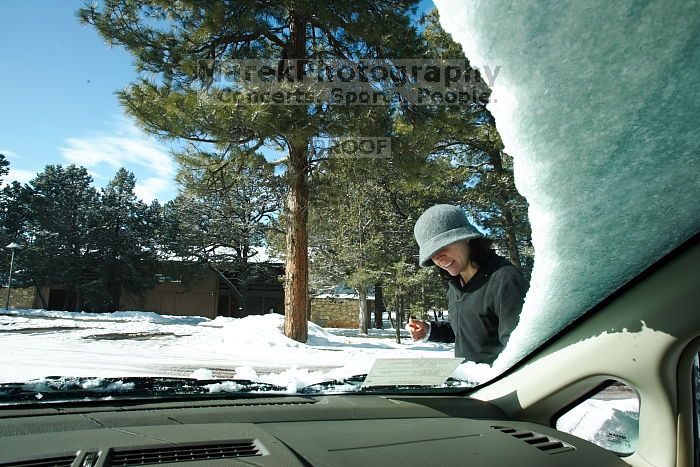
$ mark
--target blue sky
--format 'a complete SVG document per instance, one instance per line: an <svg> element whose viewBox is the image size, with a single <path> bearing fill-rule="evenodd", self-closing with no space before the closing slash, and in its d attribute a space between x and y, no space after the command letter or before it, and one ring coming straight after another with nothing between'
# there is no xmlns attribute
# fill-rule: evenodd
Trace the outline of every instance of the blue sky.
<svg viewBox="0 0 700 467"><path fill-rule="evenodd" d="M138 180L137 194L145 200L156 198L163 200L171 199L175 193L174 177L176 165L170 156L168 147L142 134L124 114L114 93L132 81L135 75L131 57L120 48L109 48L93 28L80 25L74 14L84 3L80 0L28 0L24 1L3 1L0 5L0 58L3 70L0 74L0 152L6 155L11 165L9 179L27 182L47 164L76 164L85 166L91 173L97 186L102 186L122 166L134 172Z"/></svg>
<svg viewBox="0 0 700 467"><path fill-rule="evenodd" d="M122 165L137 176L137 194L146 201L156 198L162 201L172 199L176 193L174 178L177 167L170 154L170 146L142 133L123 112L114 93L131 82L135 76L131 57L122 48L109 48L92 27L80 25L74 13L84 4L83 0L10 0L0 2L0 142L0 152L10 160L10 175L5 179L27 182L47 164L75 164L85 166L93 176L96 186L103 186ZM432 1L424 0L420 9L432 8Z"/></svg>

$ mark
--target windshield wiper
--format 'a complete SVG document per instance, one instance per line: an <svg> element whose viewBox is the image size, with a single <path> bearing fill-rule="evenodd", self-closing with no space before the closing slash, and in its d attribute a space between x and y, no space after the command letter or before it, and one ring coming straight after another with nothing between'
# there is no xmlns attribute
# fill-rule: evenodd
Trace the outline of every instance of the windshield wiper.
<svg viewBox="0 0 700 467"><path fill-rule="evenodd" d="M220 379L200 380L188 378L153 377L93 378L65 377L52 376L23 383L0 383L0 405L4 405L85 400L116 400L162 398L186 398L194 396L221 397L229 397L233 394L288 394L288 388L266 383L240 379Z"/></svg>
<svg viewBox="0 0 700 467"><path fill-rule="evenodd" d="M367 376L367 374L361 374L357 375L354 375L346 379L338 380L334 379L308 385L302 388L297 392L300 394L320 394L328 392L353 392L360 391L362 384Z"/></svg>
<svg viewBox="0 0 700 467"><path fill-rule="evenodd" d="M358 374L345 379L328 380L306 386L300 389L297 393L306 395L330 393L360 392L365 393L384 393L388 391L395 392L409 391L414 392L416 391L429 393L436 392L443 392L446 390L462 390L473 387L475 385L467 381L453 378L449 378L443 385L437 386L413 385L397 385L375 386L363 387L362 385L368 374Z"/></svg>

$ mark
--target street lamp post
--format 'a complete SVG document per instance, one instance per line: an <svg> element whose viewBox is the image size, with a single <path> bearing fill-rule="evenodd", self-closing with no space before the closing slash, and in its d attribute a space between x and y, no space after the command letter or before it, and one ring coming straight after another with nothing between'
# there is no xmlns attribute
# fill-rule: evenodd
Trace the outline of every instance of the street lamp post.
<svg viewBox="0 0 700 467"><path fill-rule="evenodd" d="M8 282L8 289L6 303L6 311L10 310L9 309L10 299L11 285L13 269L14 258L16 250L21 249L20 245L14 242L6 246L6 248L12 250L10 268Z"/></svg>

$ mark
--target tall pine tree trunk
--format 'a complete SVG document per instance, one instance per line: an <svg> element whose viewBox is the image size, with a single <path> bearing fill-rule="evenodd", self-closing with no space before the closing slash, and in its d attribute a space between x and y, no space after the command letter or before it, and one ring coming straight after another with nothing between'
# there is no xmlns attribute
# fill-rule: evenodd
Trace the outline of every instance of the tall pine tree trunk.
<svg viewBox="0 0 700 467"><path fill-rule="evenodd" d="M287 166L289 185L287 200L287 233L286 242L287 252L285 278L285 336L300 342L306 342L308 335L308 234L307 230L309 195L307 175L309 162L308 157L309 140L302 137L289 141L289 160ZM297 81L302 80L304 63L306 56L306 20L298 15L292 10L290 14L290 36L284 59L291 61L283 64L292 64L295 68ZM298 112L305 112L305 107L299 107Z"/></svg>
<svg viewBox="0 0 700 467"><path fill-rule="evenodd" d="M286 242L287 250L285 280L285 336L300 342L306 342L308 335L307 308L308 296L308 236L307 227L309 195L306 176L307 172L307 146L292 146L290 148L288 169L289 183L289 190L287 198L287 231Z"/></svg>

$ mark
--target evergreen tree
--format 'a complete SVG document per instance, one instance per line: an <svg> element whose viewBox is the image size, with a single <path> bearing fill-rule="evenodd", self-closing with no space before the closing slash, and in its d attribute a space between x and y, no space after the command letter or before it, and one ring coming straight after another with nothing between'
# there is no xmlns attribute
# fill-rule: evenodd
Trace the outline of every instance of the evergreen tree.
<svg viewBox="0 0 700 467"><path fill-rule="evenodd" d="M357 291L359 299L359 333L366 333L371 322L367 299L369 289L380 281L387 262L387 246L391 244L390 231L396 224L396 220L388 210L384 192L378 181L375 170L377 165L375 160L336 159L327 161L314 175L316 193L311 207L310 224L311 271L312 283L315 289L322 289L341 284L347 284Z"/></svg>
<svg viewBox="0 0 700 467"><path fill-rule="evenodd" d="M30 202L29 239L27 247L22 253L29 275L36 279L38 285L63 284L71 294L66 296L66 302L74 300L74 311L81 311L84 304L86 288L91 287L98 278L96 274L97 248L96 238L97 214L99 210L99 194L91 185L92 179L85 168L72 165L65 168L59 165L49 165L29 183Z"/></svg>
<svg viewBox="0 0 700 467"><path fill-rule="evenodd" d="M17 229L12 226L9 220L11 216L10 212L13 199L12 193L8 190L8 186L5 186L0 194L0 239L2 250L0 253L1 264L9 263L6 260L7 253L4 247L16 238L16 233ZM2 183L2 178L9 173L9 164L4 155L0 153L0 183ZM3 285L8 281L2 280Z"/></svg>
<svg viewBox="0 0 700 467"><path fill-rule="evenodd" d="M21 210L17 204L21 198L20 193L22 187L19 183L15 182L4 186L0 192L0 242L2 247L18 239L22 229L23 221L20 214ZM0 154L0 185L2 182L2 178L9 173L9 163L3 154ZM1 251L0 256L4 261L5 252Z"/></svg>
<svg viewBox="0 0 700 467"><path fill-rule="evenodd" d="M10 163L7 160L4 154L0 153L0 184L2 183L3 177L9 173L9 167Z"/></svg>
<svg viewBox="0 0 700 467"><path fill-rule="evenodd" d="M14 181L2 187L0 191L0 262L3 266L0 275L3 283L7 283L7 275L9 271L4 266L10 264L12 252L5 247L11 243L18 243L23 248L16 252L14 259L13 287L24 287L34 285L33 279L26 274L25 257L22 250L27 244L28 237L27 226L29 219L29 195L26 187Z"/></svg>
<svg viewBox="0 0 700 467"><path fill-rule="evenodd" d="M266 246L266 234L268 230L275 229L283 195L281 181L274 173L274 168L260 156L255 158L226 154L204 154L193 152L179 154L180 169L177 176L181 191L177 198L166 205L167 215L174 223L169 234L169 247L173 254L206 266L216 272L240 298L246 294L248 285L253 280L266 278L267 268L261 265L248 262Z"/></svg>
<svg viewBox="0 0 700 467"><path fill-rule="evenodd" d="M314 191L311 213L312 280L317 289L343 282L354 285L360 297L360 330L365 331L365 309L362 290L375 279L380 285L385 284L389 301L414 315L425 317L431 309L436 320L436 310L446 305L444 284L435 272L414 268L418 253L413 234L415 221L426 208L441 203L461 205L496 242L496 247L510 257L512 263L527 269L528 264L522 253L531 252L526 202L515 189L510 158L505 154L493 119L485 106L490 91L475 70L473 84L483 92L482 99L458 106L428 105L415 108L413 113L393 113L392 138L392 158L388 160L354 161L327 160L314 170ZM462 50L441 27L435 10L423 19L425 28L422 34L427 56L433 59L465 59ZM392 298L399 282L404 284L398 301Z"/></svg>
<svg viewBox="0 0 700 467"><path fill-rule="evenodd" d="M5 185L0 193L0 236L3 246L12 242L21 242L26 241L27 225L29 214L29 192L26 186L21 185L18 181L14 181L9 184Z"/></svg>
<svg viewBox="0 0 700 467"><path fill-rule="evenodd" d="M1 264L9 264L11 257L11 251L5 247L13 242L25 247L27 243L27 225L29 218L29 198L27 188L15 181L4 186L0 192L0 248L1 246L0 257ZM24 257L20 250L15 256L15 274L13 278L13 284L20 286L31 285L31 280L24 273ZM3 277L6 275L3 266Z"/></svg>
<svg viewBox="0 0 700 467"><path fill-rule="evenodd" d="M94 231L96 251L95 255L97 280L88 287L89 293L85 303L93 309L112 311L118 310L122 292L132 293L139 296L156 284L157 260L157 249L156 234L158 226L158 203L149 206L139 200L134 192L136 180L133 174L122 167L102 191L100 199L99 209L96 215L96 226Z"/></svg>
<svg viewBox="0 0 700 467"><path fill-rule="evenodd" d="M219 151L231 147L249 149L272 143L285 152L287 196L283 220L286 226L285 334L303 343L307 337L308 271L307 256L308 176L310 168L310 149L313 137L345 136L350 122L372 121L382 137L381 115L391 111L388 107L379 112L371 106L333 106L323 102L306 105L241 105L237 92L242 85L239 75L231 74L231 86L212 86L212 78L222 63L235 59L276 59L277 83L280 87L287 70L299 79L308 60L375 58L416 58L417 33L411 22L417 0L364 0L352 2L288 1L273 3L243 2L231 3L186 1L171 3L154 0L110 0L99 7L95 5L82 8L78 14L82 22L91 24L112 44L123 45L136 57L137 70L157 74L156 81L143 78L119 94L122 105L150 131L166 138L179 138L199 145L214 144ZM208 99L201 99L202 91L208 91ZM206 72L202 78L202 62Z"/></svg>
<svg viewBox="0 0 700 467"><path fill-rule="evenodd" d="M530 226L527 214L527 202L518 192L514 183L512 159L505 152L494 118L485 107L487 99L477 100L468 106L444 106L435 110L433 121L435 125L431 130L427 124L420 130L435 135L431 153L434 157L448 159L453 167L453 176L462 181L464 188L457 197L448 203L462 205L472 216L478 225L484 228L496 242L495 246L528 275L532 265L532 251ZM423 33L432 57L447 58L465 58L463 50L440 26L437 9L422 19L426 28ZM490 93L478 72L474 76L483 88L485 98Z"/></svg>
<svg viewBox="0 0 700 467"><path fill-rule="evenodd" d="M431 309L440 309L445 305L444 288L438 276L412 267L417 261L418 250L413 234L413 225L425 207L439 203L452 202L459 197L464 184L455 177L453 168L443 160L430 161L425 166L427 174L433 182L427 183L415 176L406 176L395 161L378 159L363 161L330 160L326 163L336 166L328 171L318 170L315 175L315 194L310 216L311 236L311 268L313 284L316 289L322 289L345 282L356 289L360 298L359 302L360 332L366 332L365 324L369 322L364 301L368 287L378 284L391 291L397 281L413 281L414 287L405 287L401 294L404 306L416 315L424 315ZM387 292L387 302L397 304L393 295ZM399 269L396 265L403 262L406 267ZM400 153L394 155L396 159L402 158Z"/></svg>

